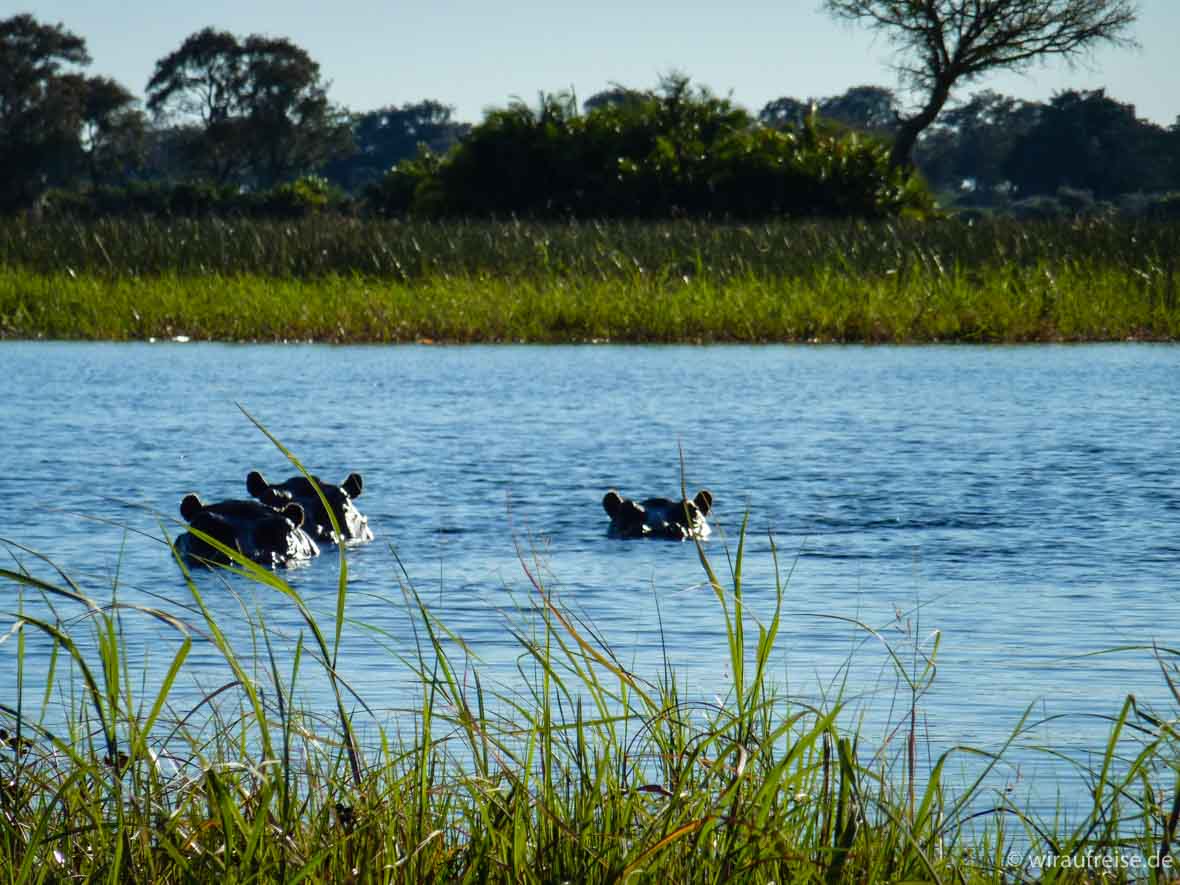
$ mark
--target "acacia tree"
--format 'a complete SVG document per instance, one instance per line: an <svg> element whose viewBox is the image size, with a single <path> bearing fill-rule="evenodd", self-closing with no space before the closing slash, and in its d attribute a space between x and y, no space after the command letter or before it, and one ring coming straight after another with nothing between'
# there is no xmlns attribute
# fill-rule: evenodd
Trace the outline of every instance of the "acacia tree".
<svg viewBox="0 0 1180 885"><path fill-rule="evenodd" d="M835 17L863 23L886 34L904 60L897 65L904 82L925 97L918 112L901 118L891 154L893 166L911 167L913 149L920 134L935 120L957 84L974 81L992 69L1020 69L1046 57L1057 56L1073 59L1102 43L1125 46L1135 43L1125 33L1138 14L1135 0L825 0L825 8Z"/></svg>
<svg viewBox="0 0 1180 885"><path fill-rule="evenodd" d="M252 35L243 41L226 32L207 28L188 37L178 49L158 61L147 87L148 107L159 120L167 119L181 127L195 127L200 136L190 142L190 161L197 172L222 182L248 176L266 187L295 174L314 170L350 145L346 117L328 101L317 64L304 50L287 40Z"/></svg>

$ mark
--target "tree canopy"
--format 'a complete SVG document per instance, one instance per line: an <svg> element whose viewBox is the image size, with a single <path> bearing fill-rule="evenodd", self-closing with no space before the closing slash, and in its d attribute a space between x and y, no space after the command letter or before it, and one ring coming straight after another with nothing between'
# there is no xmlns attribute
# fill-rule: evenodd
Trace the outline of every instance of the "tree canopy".
<svg viewBox="0 0 1180 885"><path fill-rule="evenodd" d="M329 179L348 189L362 187L377 181L397 163L414 157L421 146L438 155L444 154L470 130L470 125L453 120L453 108L435 100L428 99L399 106L391 105L352 116L353 151L328 164L324 173Z"/></svg>
<svg viewBox="0 0 1180 885"><path fill-rule="evenodd" d="M1036 122L1014 143L1005 163L1005 172L1019 191L1025 193L1052 193L1062 187L1086 190L1099 199L1109 199L1135 189L1152 190L1168 187L1170 177L1169 148L1166 130L1137 118L1134 106L1114 101L1100 89L1091 91L1067 91L1056 95L1048 105L1041 108Z"/></svg>
<svg viewBox="0 0 1180 885"><path fill-rule="evenodd" d="M1134 42L1125 34L1138 13L1133 0L918 0L825 0L825 8L835 17L862 23L885 34L897 47L900 59L897 66L905 82L923 96L920 110L901 119L890 158L895 166L911 166L914 146L920 134L935 120L957 85L974 80L995 69L1019 69L1054 55L1072 59L1100 44L1129 45Z"/></svg>
<svg viewBox="0 0 1180 885"><path fill-rule="evenodd" d="M0 20L0 212L28 208L84 214L295 214L322 209L432 215L489 215L748 218L782 214L885 215L925 208L922 178L953 204L1021 212L1019 203L1088 202L1099 212L1121 207L1135 213L1180 185L1180 118L1168 129L1144 119L1102 90L1061 93L1045 104L982 91L963 101L951 91L997 68L1023 66L1054 54L1070 59L1102 43L1125 45L1137 0L824 0L830 13L880 29L897 45L901 72L923 100L907 112L894 90L866 83L827 97L782 97L766 104L756 118L728 97L721 97L673 72L650 91L612 83L580 104L571 91L489 110L475 127L454 119L452 107L433 98L351 114L329 103L318 64L288 39L202 29L158 61L148 87L149 121L133 95L116 81L83 73L90 60L83 38L25 13Z"/></svg>
<svg viewBox="0 0 1180 885"><path fill-rule="evenodd" d="M195 173L222 183L246 178L267 187L310 168L317 168L346 149L350 141L346 117L328 101L317 63L302 49L287 39L253 35L241 40L227 32L207 28L188 37L178 49L158 61L147 87L148 108L159 118L190 127L194 136L188 144L188 158Z"/></svg>
<svg viewBox="0 0 1180 885"><path fill-rule="evenodd" d="M0 207L11 209L31 206L49 185L66 183L87 170L92 179L114 170L123 171L137 154L143 119L130 92L107 78L89 78L74 70L90 63L84 40L58 25L43 24L27 13L0 20L0 170Z"/></svg>

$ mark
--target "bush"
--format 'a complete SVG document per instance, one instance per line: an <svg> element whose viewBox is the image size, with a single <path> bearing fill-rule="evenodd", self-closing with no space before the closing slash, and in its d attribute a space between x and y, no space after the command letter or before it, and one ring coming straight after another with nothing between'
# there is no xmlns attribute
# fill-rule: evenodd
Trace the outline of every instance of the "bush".
<svg viewBox="0 0 1180 885"><path fill-rule="evenodd" d="M783 215L883 217L932 211L933 201L922 181L890 166L885 144L850 133L820 131L811 119L798 131L781 131L761 126L745 111L678 76L670 76L655 91L630 93L627 101L601 104L581 115L569 94L543 95L536 109L519 102L490 113L443 158L425 154L396 166L367 194L370 207L380 215L645 218L692 217L749 219Z"/></svg>
<svg viewBox="0 0 1180 885"><path fill-rule="evenodd" d="M267 217L306 217L334 207L339 208L347 201L342 191L329 183L325 178L318 176L303 176L293 181L280 184L269 190L257 194L257 212Z"/></svg>

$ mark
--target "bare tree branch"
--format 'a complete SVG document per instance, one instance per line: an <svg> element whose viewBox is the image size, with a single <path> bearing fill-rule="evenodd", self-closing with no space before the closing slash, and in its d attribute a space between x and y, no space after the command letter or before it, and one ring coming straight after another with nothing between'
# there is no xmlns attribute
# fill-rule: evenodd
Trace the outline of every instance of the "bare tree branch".
<svg viewBox="0 0 1180 885"><path fill-rule="evenodd" d="M825 8L834 17L864 24L884 34L896 46L899 59L896 66L903 79L926 96L921 110L902 120L892 153L893 164L908 166L917 137L936 118L956 85L973 80L994 69L1021 69L1043 58L1060 57L1072 60L1102 44L1124 47L1136 45L1127 32L1138 16L1136 0L825 0Z"/></svg>

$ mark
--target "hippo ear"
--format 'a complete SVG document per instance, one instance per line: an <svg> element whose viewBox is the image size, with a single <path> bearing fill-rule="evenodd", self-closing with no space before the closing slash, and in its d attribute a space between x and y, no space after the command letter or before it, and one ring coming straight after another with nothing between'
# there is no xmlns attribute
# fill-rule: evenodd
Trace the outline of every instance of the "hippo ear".
<svg viewBox="0 0 1180 885"><path fill-rule="evenodd" d="M349 475L340 488L348 494L350 498L356 499L362 494L363 486L363 480L359 473L354 472Z"/></svg>
<svg viewBox="0 0 1180 885"><path fill-rule="evenodd" d="M255 470L248 473L246 480L246 485L248 493L253 497L261 501L269 490L269 485L260 472Z"/></svg>
<svg viewBox="0 0 1180 885"><path fill-rule="evenodd" d="M269 507L280 510L291 500L292 496L290 492L285 489L276 488L268 483L259 471L251 471L247 477L247 489L250 495Z"/></svg>
<svg viewBox="0 0 1180 885"><path fill-rule="evenodd" d="M624 500L616 490L610 489L603 498L603 505L606 512L613 518L619 510Z"/></svg>
<svg viewBox="0 0 1180 885"><path fill-rule="evenodd" d="M290 503L283 508L281 512L288 519L298 528L304 523L304 509L297 503Z"/></svg>
<svg viewBox="0 0 1180 885"><path fill-rule="evenodd" d="M197 495L190 493L183 498L180 507L180 513L185 520L190 523L204 508L204 506Z"/></svg>
<svg viewBox="0 0 1180 885"><path fill-rule="evenodd" d="M702 489L697 494L693 500L702 517L706 517L711 508L713 499L711 493L706 489Z"/></svg>

